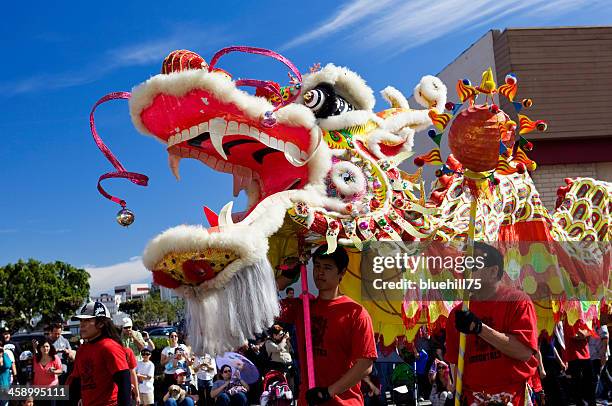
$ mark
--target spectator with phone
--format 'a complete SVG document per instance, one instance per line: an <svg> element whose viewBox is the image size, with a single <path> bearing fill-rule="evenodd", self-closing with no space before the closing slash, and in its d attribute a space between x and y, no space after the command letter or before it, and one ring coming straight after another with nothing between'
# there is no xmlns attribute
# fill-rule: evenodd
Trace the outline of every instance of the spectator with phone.
<svg viewBox="0 0 612 406"><path fill-rule="evenodd" d="M274 325L269 330L269 338L265 344L266 351L270 358L269 365L271 369L277 370L285 373L289 372L292 365L291 347L289 334L279 325Z"/></svg>
<svg viewBox="0 0 612 406"><path fill-rule="evenodd" d="M428 377L431 384L432 384L432 388L429 399L431 402L432 406L437 406L454 405L454 387L450 377L450 370L447 363L436 358L430 369Z"/></svg>
<svg viewBox="0 0 612 406"><path fill-rule="evenodd" d="M178 333L176 332L171 332L168 339L169 345L164 348L161 353L161 358L160 363L164 369L164 383L163 388L165 393L170 385L176 384L176 379L175 381L174 375L176 368L167 368L168 363L174 360L174 355L177 349L181 349L185 352L187 351L187 347L183 344L179 344Z"/></svg>
<svg viewBox="0 0 612 406"><path fill-rule="evenodd" d="M211 397L216 400L216 405L223 406L229 406L230 404L236 406L246 406L248 403L246 392L247 393L249 389L249 385L240 378L240 372L236 369L232 374L232 368L228 365L223 365L219 370L219 374L216 381L213 383L213 387L211 393Z"/></svg>
<svg viewBox="0 0 612 406"><path fill-rule="evenodd" d="M152 352L156 348L154 343L151 339L147 331L142 331L141 333L142 337L145 342L145 349L147 349Z"/></svg>
<svg viewBox="0 0 612 406"><path fill-rule="evenodd" d="M214 358L209 354L204 354L204 356L200 356L195 359L194 367L196 371L197 383L199 400L199 404L205 406L212 406L214 403L211 398L211 391L213 383L213 380L216 374L216 363Z"/></svg>
<svg viewBox="0 0 612 406"><path fill-rule="evenodd" d="M58 376L62 374L62 365L60 360L56 353L55 348L49 341L45 340L38 344L37 353L33 360L33 384L40 386L54 386L59 385L59 381ZM50 405L54 405L55 401L50 401Z"/></svg>
<svg viewBox="0 0 612 406"><path fill-rule="evenodd" d="M121 339L123 346L131 349L136 356L137 360L140 361L142 360L140 353L145 348L146 344L145 340L140 332L133 329L133 323L130 317L126 317L122 319L121 329Z"/></svg>
<svg viewBox="0 0 612 406"><path fill-rule="evenodd" d="M60 384L64 384L71 369L76 353L72 348L69 341L62 335L63 328L60 323L54 323L47 327L48 330L46 338L55 348L56 352L60 359L62 364L62 370L63 374L59 376Z"/></svg>
<svg viewBox="0 0 612 406"><path fill-rule="evenodd" d="M61 335L63 330L62 325L58 323L54 323L49 326L50 330L49 335L49 341L55 348L57 354L60 355L61 354L60 358L65 361L69 360L73 361L76 353L77 352L72 350L70 343L66 338Z"/></svg>

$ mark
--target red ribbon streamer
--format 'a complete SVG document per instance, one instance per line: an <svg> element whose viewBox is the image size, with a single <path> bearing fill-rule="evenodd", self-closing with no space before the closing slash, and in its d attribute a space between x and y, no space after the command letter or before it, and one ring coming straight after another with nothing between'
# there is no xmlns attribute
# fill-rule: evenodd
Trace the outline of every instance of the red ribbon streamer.
<svg viewBox="0 0 612 406"><path fill-rule="evenodd" d="M244 46L231 46L222 49L215 53L209 65L209 71L213 71L214 68L221 56L233 52L240 52L263 55L273 58L285 64L291 71L299 82L302 83L302 75L292 62L282 55L270 50L263 48ZM236 86L245 86L262 87L274 93L280 98L281 102L274 110L275 111L282 107L291 103L299 96L300 92L298 92L284 102L281 94L271 81L265 81L253 79L240 79L236 81Z"/></svg>
<svg viewBox="0 0 612 406"><path fill-rule="evenodd" d="M117 170L116 172L109 172L99 177L97 187L98 191L106 198L124 207L127 205L125 201L106 192L101 185L101 181L110 178L124 178L129 180L133 183L140 186L147 186L148 182L148 176L141 174L127 171L121 163L104 143L98 134L95 127L94 112L98 106L110 100L121 99L129 99L131 95L129 92L114 92L106 95L99 99L94 105L90 114L90 126L92 135L96 144L107 159Z"/></svg>

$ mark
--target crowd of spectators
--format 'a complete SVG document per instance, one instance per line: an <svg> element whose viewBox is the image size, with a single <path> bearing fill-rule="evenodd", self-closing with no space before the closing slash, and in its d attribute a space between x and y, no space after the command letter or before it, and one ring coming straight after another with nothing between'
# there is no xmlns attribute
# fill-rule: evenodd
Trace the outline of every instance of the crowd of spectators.
<svg viewBox="0 0 612 406"><path fill-rule="evenodd" d="M423 326L411 344L399 339L387 349L375 341L369 317L362 308L339 293L338 287L349 258L336 253L329 257L324 246L319 257L315 251L314 271L319 297L311 305L313 355L321 360L316 374L317 386L306 391L301 385L305 385L304 347L297 342L304 324L299 325L301 307L292 288L287 288L282 314L277 323L236 351L257 368L259 378L247 382L245 364L228 362L223 354L194 354L179 330L169 332L166 342L156 344L146 331L138 331L128 316L114 327L107 308L100 302L87 303L76 317L80 322L81 339L71 343L62 334L62 325L54 324L46 327L43 340L32 340L30 350L23 350L13 338L9 329L3 328L0 349L0 390L12 384L52 386L67 383L77 388L84 405L94 404L88 383L93 379L106 382L111 389L109 393L124 406L131 397L133 405L202 406L290 405L299 397L311 404L355 404L338 401L344 396L370 406L386 405L388 392L396 406L412 404L417 400L429 400L433 406L454 405L455 385L454 380L458 354L459 332L468 335L464 387L473 400L483 393L477 390L529 385L531 402L536 405L595 405L598 398L604 405L612 393L612 363L609 358L610 346L605 314L600 325L591 329L583 323L558 322L552 334L538 333L535 324L535 311L530 300L500 301L489 307L486 300L473 302L469 311L456 307L451 313L445 327L430 331ZM506 292L497 285L504 268L500 257L485 267L489 274L479 274L492 283L488 294L500 295ZM366 326L362 329L348 330L351 326ZM505 382L503 376L519 380ZM339 359L337 363L329 362L330 358ZM517 404L523 404L522 393ZM324 347L322 334L327 334ZM97 361L100 369L92 367Z"/></svg>
<svg viewBox="0 0 612 406"><path fill-rule="evenodd" d="M260 336L238 351L253 362L260 371L261 380L250 385L240 378L240 371L229 365L216 365L215 356L210 354L195 356L177 332L170 333L165 347L157 348L147 332L134 330L131 319L125 318L121 326L121 340L128 353L134 354L133 369L132 385L134 401L144 405L162 404L168 406L195 406L265 404L268 396L263 385L266 375L276 370L282 374L290 391L296 394L299 383L298 363L293 348L295 340L290 333L292 326L273 325L267 334ZM562 405L575 404L595 405L595 399L609 400L612 393L612 364L609 360L610 348L607 325L603 324L592 334L584 330L570 327L565 323L558 323L552 336L541 335L539 340L540 360L539 377L542 385L531 385L536 389L533 394L534 404L547 404ZM416 397L429 400L433 406L449 405L453 403L454 384L445 355L445 340L444 329L431 334L422 328L413 344L398 344L395 355L375 363L373 372L362 381L362 391L366 405L375 406L387 404L385 393L389 393L395 404L406 404ZM29 350L22 351L21 345L13 340L9 329L3 328L0 350L0 387L5 388L12 384L52 386L64 383L72 368L78 342L71 344L62 334L62 325L54 324L45 329L45 340L33 340ZM386 351L379 345L379 354Z"/></svg>

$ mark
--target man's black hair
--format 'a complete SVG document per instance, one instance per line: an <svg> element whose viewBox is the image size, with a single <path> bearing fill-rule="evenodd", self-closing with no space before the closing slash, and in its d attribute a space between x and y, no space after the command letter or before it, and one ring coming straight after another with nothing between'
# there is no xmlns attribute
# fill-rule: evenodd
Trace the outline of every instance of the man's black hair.
<svg viewBox="0 0 612 406"><path fill-rule="evenodd" d="M502 255L498 249L488 244L481 242L476 241L474 244L474 250L479 251L483 254L484 260L484 266L487 267L498 266L498 279L501 279L504 273L504 260Z"/></svg>
<svg viewBox="0 0 612 406"><path fill-rule="evenodd" d="M113 322L110 318L97 316L96 318L96 324L101 324L101 336L99 337L105 338L109 338L113 340L119 344L123 346L120 334Z"/></svg>
<svg viewBox="0 0 612 406"><path fill-rule="evenodd" d="M343 271L347 268L349 263L349 259L348 255L346 251L343 247L337 247L335 251L330 254L326 254L328 248L326 244L321 246L316 249L312 256L313 260L318 258L321 259L332 259L335 263L339 271Z"/></svg>
<svg viewBox="0 0 612 406"><path fill-rule="evenodd" d="M287 287L285 291L286 294L287 292L287 294L291 291L295 292L294 291L294 288L292 287Z"/></svg>

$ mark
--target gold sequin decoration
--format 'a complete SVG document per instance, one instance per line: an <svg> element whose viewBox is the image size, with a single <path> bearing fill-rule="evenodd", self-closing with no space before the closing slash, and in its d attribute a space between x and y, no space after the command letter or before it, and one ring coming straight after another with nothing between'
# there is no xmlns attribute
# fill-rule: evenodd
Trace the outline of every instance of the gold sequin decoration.
<svg viewBox="0 0 612 406"><path fill-rule="evenodd" d="M183 263L189 260L207 260L216 275L225 269L231 263L240 257L231 250L215 248L208 248L200 251L170 253L165 255L155 266L155 271L160 271L165 273L184 284L193 286L197 285L187 281L184 275L182 267Z"/></svg>

